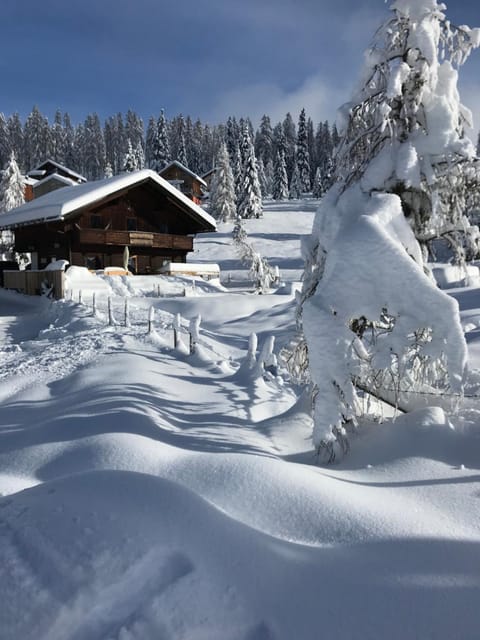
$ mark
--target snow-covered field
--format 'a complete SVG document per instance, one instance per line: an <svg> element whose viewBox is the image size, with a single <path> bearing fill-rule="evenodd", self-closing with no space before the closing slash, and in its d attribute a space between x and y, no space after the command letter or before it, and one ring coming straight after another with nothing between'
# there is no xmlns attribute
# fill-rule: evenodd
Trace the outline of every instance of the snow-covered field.
<svg viewBox="0 0 480 640"><path fill-rule="evenodd" d="M280 270L285 286L273 295L251 295L240 287L246 275L231 247L231 224L220 225L218 233L198 238L192 260L219 263L224 286L185 279L129 278L72 280L73 301L52 302L0 290L0 509L0 636L2 640L199 639L243 640L378 639L477 639L480 627L480 402L471 397L467 407L447 418L440 408L422 409L384 424L368 423L352 438L350 454L329 468L316 465L307 402L281 369L264 375L246 365L249 335L258 334L259 348L274 335L276 353L294 333L294 293L302 268L299 238L311 230L314 202L299 203L267 204L264 218L246 223L251 242ZM472 368L480 368L480 290L473 285L449 290L459 300ZM196 353L189 356L186 330L197 315L202 316ZM183 330L174 349L172 324L181 313ZM107 295L111 294L116 325L108 324ZM151 306L155 309L153 333L146 333ZM130 326L124 326L126 299ZM96 314L91 310L95 290Z"/></svg>

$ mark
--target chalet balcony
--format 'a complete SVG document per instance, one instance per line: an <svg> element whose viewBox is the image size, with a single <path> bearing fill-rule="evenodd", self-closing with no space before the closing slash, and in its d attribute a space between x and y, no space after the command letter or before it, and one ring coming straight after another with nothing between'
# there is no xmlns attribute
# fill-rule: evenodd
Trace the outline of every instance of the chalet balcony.
<svg viewBox="0 0 480 640"><path fill-rule="evenodd" d="M166 234L138 231L125 231L94 229L78 229L76 240L82 245L117 246L122 250L127 245L132 248L135 247L145 247L162 250L164 249L177 250L188 252L193 250L193 238L189 236Z"/></svg>

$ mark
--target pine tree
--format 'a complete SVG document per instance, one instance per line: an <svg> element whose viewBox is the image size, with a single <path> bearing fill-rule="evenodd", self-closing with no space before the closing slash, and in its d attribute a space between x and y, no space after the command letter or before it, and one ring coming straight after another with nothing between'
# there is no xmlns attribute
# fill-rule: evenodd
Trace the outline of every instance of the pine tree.
<svg viewBox="0 0 480 640"><path fill-rule="evenodd" d="M159 173L168 165L171 160L169 140L168 124L163 109L162 109L156 124L156 130L154 133L152 140L151 159L150 168Z"/></svg>
<svg viewBox="0 0 480 640"><path fill-rule="evenodd" d="M272 191L272 195L275 200L285 200L289 198L288 183L284 153L280 151L277 151L274 168L274 173Z"/></svg>
<svg viewBox="0 0 480 640"><path fill-rule="evenodd" d="M186 148L185 137L185 121L183 115L181 114L172 120L170 128L170 146L172 159L176 160L186 167L189 167Z"/></svg>
<svg viewBox="0 0 480 640"><path fill-rule="evenodd" d="M257 293L267 293L276 276L275 271L264 257L258 253L248 239L244 220L239 216L237 216L232 235L233 242L241 260L244 264L249 266L249 274L253 281Z"/></svg>
<svg viewBox="0 0 480 640"><path fill-rule="evenodd" d="M132 147L131 141L128 138L127 143L127 150L123 160L123 172L133 172L137 170L137 158L134 150Z"/></svg>
<svg viewBox="0 0 480 640"><path fill-rule="evenodd" d="M90 180L96 180L101 179L104 175L106 160L106 148L103 133L98 115L95 113L87 116L84 124L82 141L83 145L83 164L86 177Z"/></svg>
<svg viewBox="0 0 480 640"><path fill-rule="evenodd" d="M220 148L216 164L216 168L210 191L210 202L209 211L213 217L224 222L235 218L236 214L236 201L234 179L230 164L227 148L224 142Z"/></svg>
<svg viewBox="0 0 480 640"><path fill-rule="evenodd" d="M16 161L14 152L12 150L10 159L3 173L0 183L0 214L11 210L23 204L25 200L25 182ZM11 259L13 255L14 235L10 230L0 231L0 254L2 254L2 259Z"/></svg>
<svg viewBox="0 0 480 640"><path fill-rule="evenodd" d="M156 120L152 115L149 119L146 132L145 149L145 164L148 168L152 168L153 152L153 141L156 135Z"/></svg>
<svg viewBox="0 0 480 640"><path fill-rule="evenodd" d="M144 128L143 121L133 110L128 110L126 115L125 124L125 137L130 140L133 150L138 149L142 146L142 154L144 155L143 147L144 143Z"/></svg>
<svg viewBox="0 0 480 640"><path fill-rule="evenodd" d="M78 171L79 169L75 151L74 147L75 137L75 131L73 127L68 113L64 113L63 118L64 143L65 147L64 152L64 162L66 166Z"/></svg>
<svg viewBox="0 0 480 640"><path fill-rule="evenodd" d="M106 179L113 177L113 170L109 162L107 162L105 166L104 177Z"/></svg>
<svg viewBox="0 0 480 640"><path fill-rule="evenodd" d="M243 218L258 218L262 216L262 200L253 145L247 125L244 130L243 141L243 146L245 150L245 162L242 175L242 179L238 208L238 215Z"/></svg>
<svg viewBox="0 0 480 640"><path fill-rule="evenodd" d="M321 198L325 191L323 184L323 178L321 168L317 166L317 168L313 185L312 194L314 198Z"/></svg>
<svg viewBox="0 0 480 640"><path fill-rule="evenodd" d="M262 198L266 198L270 193L270 187L267 181L263 160L261 158L257 160L257 167L258 179L260 187L260 190Z"/></svg>
<svg viewBox="0 0 480 640"><path fill-rule="evenodd" d="M136 162L136 166L138 170L144 169L145 165L145 158L143 146L140 141L139 143L138 141L137 146L134 150L134 153Z"/></svg>
<svg viewBox="0 0 480 640"><path fill-rule="evenodd" d="M4 114L0 112L0 169L5 167L5 166L8 161L11 152L7 120L5 118Z"/></svg>
<svg viewBox="0 0 480 640"><path fill-rule="evenodd" d="M23 127L18 113L14 113L9 117L7 122L9 145L9 153L14 150L18 166L27 171L27 167L25 157L25 151Z"/></svg>
<svg viewBox="0 0 480 640"><path fill-rule="evenodd" d="M310 176L310 161L308 147L306 116L305 109L302 109L299 117L297 141L295 159L295 163L298 174L298 185L301 193L309 192L311 187Z"/></svg>
<svg viewBox="0 0 480 640"><path fill-rule="evenodd" d="M265 168L269 162L273 161L273 133L269 116L262 115L260 126L255 138L255 151L256 155L263 163Z"/></svg>
<svg viewBox="0 0 480 640"><path fill-rule="evenodd" d="M47 154L47 139L48 121L40 112L37 106L34 106L25 123L24 132L24 149L26 166L30 169L32 169L45 159Z"/></svg>
<svg viewBox="0 0 480 640"><path fill-rule="evenodd" d="M294 166L293 174L290 181L289 196L290 199L301 199L303 191L303 187L300 175L300 173L297 163Z"/></svg>
<svg viewBox="0 0 480 640"><path fill-rule="evenodd" d="M55 161L61 164L65 164L66 160L66 137L62 117L60 110L56 110L54 121L50 134L50 142L51 148L48 155Z"/></svg>
<svg viewBox="0 0 480 640"><path fill-rule="evenodd" d="M235 190L237 206L239 202L242 190L243 166L241 157L241 153L239 147L237 147L234 153L234 158L232 168L234 179Z"/></svg>
<svg viewBox="0 0 480 640"><path fill-rule="evenodd" d="M295 162L296 134L296 129L291 114L288 112L282 124L285 143L285 158L287 170L287 175L290 179L293 175Z"/></svg>
<svg viewBox="0 0 480 640"><path fill-rule="evenodd" d="M240 132L238 124L234 116L227 119L225 134L225 140L230 159L232 167L236 161L237 151L239 149L240 141Z"/></svg>

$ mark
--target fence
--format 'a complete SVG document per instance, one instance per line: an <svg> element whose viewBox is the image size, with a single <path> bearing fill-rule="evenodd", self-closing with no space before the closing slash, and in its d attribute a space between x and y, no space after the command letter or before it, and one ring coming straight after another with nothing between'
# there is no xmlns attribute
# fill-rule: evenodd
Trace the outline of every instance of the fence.
<svg viewBox="0 0 480 640"><path fill-rule="evenodd" d="M28 295L41 295L42 289L46 290L51 289L50 298L60 299L64 297L65 289L65 275L63 271L50 271L46 270L40 271L27 270L23 271L4 271L4 288L9 289L13 289Z"/></svg>

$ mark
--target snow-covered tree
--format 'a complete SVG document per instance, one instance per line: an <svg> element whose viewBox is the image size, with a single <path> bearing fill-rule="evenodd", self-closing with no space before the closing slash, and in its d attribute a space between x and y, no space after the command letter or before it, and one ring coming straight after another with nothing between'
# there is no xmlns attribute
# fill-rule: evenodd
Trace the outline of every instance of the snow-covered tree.
<svg viewBox="0 0 480 640"><path fill-rule="evenodd" d="M293 175L295 161L296 135L296 128L292 116L288 112L282 124L285 148L284 151L287 170L287 174L290 180Z"/></svg>
<svg viewBox="0 0 480 640"><path fill-rule="evenodd" d="M289 198L288 183L284 153L281 151L277 151L275 160L273 181L272 190L272 195L275 200L285 200Z"/></svg>
<svg viewBox="0 0 480 640"><path fill-rule="evenodd" d="M237 147L235 151L233 156L232 171L234 178L235 191L237 204L238 204L242 188L243 167L240 149Z"/></svg>
<svg viewBox="0 0 480 640"><path fill-rule="evenodd" d="M268 183L264 165L262 158L257 159L257 171L261 194L262 198L268 197L271 191L269 183Z"/></svg>
<svg viewBox="0 0 480 640"><path fill-rule="evenodd" d="M189 167L189 164L187 155L185 135L186 129L184 116L181 114L172 120L170 128L170 146L172 159L176 160L186 167Z"/></svg>
<svg viewBox="0 0 480 640"><path fill-rule="evenodd" d="M273 161L273 133L270 118L268 115L262 115L261 121L259 129L255 137L255 152L257 157L262 160L265 167L267 166L270 161Z"/></svg>
<svg viewBox="0 0 480 640"><path fill-rule="evenodd" d="M312 190L312 194L314 198L320 198L324 194L325 190L323 186L323 180L321 168L317 167Z"/></svg>
<svg viewBox="0 0 480 640"><path fill-rule="evenodd" d="M340 133L342 141L337 158L336 183L323 198L315 218L313 233L304 246L306 265L300 313L306 342L299 345L292 359L293 367L303 372L308 359L314 402L314 445L331 458L345 442L345 423L354 419L359 409L356 385L400 403L404 392L461 392L467 353L456 301L438 289L426 269L419 242L456 225L459 218L454 193L462 189L461 166L474 156L474 146L463 134L466 111L459 102L455 65L461 64L480 39L479 30L452 27L436 0L396 0L392 6L392 16L377 33L376 43L367 58L362 84L350 103L342 109L344 119Z"/></svg>
<svg viewBox="0 0 480 640"><path fill-rule="evenodd" d="M300 175L300 172L297 164L295 163L292 176L290 181L289 196L290 199L299 199L302 197L303 187Z"/></svg>
<svg viewBox="0 0 480 640"><path fill-rule="evenodd" d="M230 164L227 148L224 142L220 148L217 159L215 175L212 181L210 192L210 201L209 212L218 220L224 221L234 219L236 215L236 201L234 179Z"/></svg>
<svg viewBox="0 0 480 640"><path fill-rule="evenodd" d="M308 147L306 116L305 109L302 109L299 117L296 149L295 160L296 168L298 172L298 178L301 193L309 192L311 187L310 170L310 159Z"/></svg>
<svg viewBox="0 0 480 640"><path fill-rule="evenodd" d="M47 140L49 127L47 119L41 114L37 106L34 106L25 123L24 132L24 148L26 165L29 170L38 165L47 156Z"/></svg>
<svg viewBox="0 0 480 640"><path fill-rule="evenodd" d="M233 168L236 161L237 153L240 143L240 133L238 124L235 117L229 117L226 124L225 131L225 140L230 159L231 164Z"/></svg>
<svg viewBox="0 0 480 640"><path fill-rule="evenodd" d="M5 167L9 157L11 151L10 146L8 127L7 121L3 113L0 113L0 169Z"/></svg>
<svg viewBox="0 0 480 640"><path fill-rule="evenodd" d="M89 180L97 180L103 178L106 159L106 151L103 133L98 115L95 113L87 116L84 123L82 143L83 151L83 171Z"/></svg>
<svg viewBox="0 0 480 640"><path fill-rule="evenodd" d="M141 147L144 155L143 147L144 143L144 128L143 121L133 110L128 110L125 119L125 137L131 141L132 147L135 150Z"/></svg>
<svg viewBox="0 0 480 640"><path fill-rule="evenodd" d="M0 183L0 215L13 209L21 205L25 202L25 182L16 161L14 152L12 151L9 161L3 173ZM11 231L8 230L0 232L0 255L3 259L12 257L12 253L14 241L14 237Z"/></svg>
<svg viewBox="0 0 480 640"><path fill-rule="evenodd" d="M275 269L271 267L267 260L258 253L248 239L244 221L241 217L237 215L235 225L233 229L232 236L233 242L236 249L242 262L249 267L249 274L254 283L255 289L258 293L266 293L269 289L276 278Z"/></svg>
<svg viewBox="0 0 480 640"><path fill-rule="evenodd" d="M106 166L105 164L104 178L109 178L113 177L113 170L109 162L107 162Z"/></svg>
<svg viewBox="0 0 480 640"><path fill-rule="evenodd" d="M124 157L123 162L123 168L122 166L124 172L133 172L138 169L137 164L137 157L135 151L132 147L131 141L129 139L127 142L127 151Z"/></svg>
<svg viewBox="0 0 480 640"><path fill-rule="evenodd" d="M254 147L249 133L248 126L244 128L243 143L245 158L238 202L238 215L242 218L258 218L262 216L262 199L260 186L258 176Z"/></svg>
<svg viewBox="0 0 480 640"><path fill-rule="evenodd" d="M18 165L25 170L27 170L25 157L24 133L22 124L18 113L14 113L9 117L7 122L9 145L9 155L13 150L15 153Z"/></svg>
<svg viewBox="0 0 480 640"><path fill-rule="evenodd" d="M156 124L156 129L152 135L150 168L158 173L167 166L171 160L168 128L168 124L163 109L162 109Z"/></svg>

